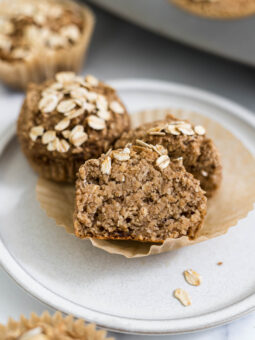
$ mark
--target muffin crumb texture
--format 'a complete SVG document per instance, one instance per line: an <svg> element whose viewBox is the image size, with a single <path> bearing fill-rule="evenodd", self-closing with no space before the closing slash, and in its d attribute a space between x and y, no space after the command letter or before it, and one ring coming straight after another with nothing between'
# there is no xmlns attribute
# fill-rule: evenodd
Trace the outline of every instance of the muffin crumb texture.
<svg viewBox="0 0 255 340"><path fill-rule="evenodd" d="M121 134L129 129L130 121L126 110L113 88L99 81L96 77L89 75L85 77L77 76L72 72L62 72L56 74L55 79L39 85L34 84L29 87L18 121L18 135L24 152L34 169L44 177L58 181L73 182L80 165L87 159L99 157L101 153L106 152Z"/></svg>
<svg viewBox="0 0 255 340"><path fill-rule="evenodd" d="M168 238L178 238L182 236L195 237L202 226L206 211L206 199L198 181L194 179L192 175L186 172L181 160L170 159L165 148L160 145L153 145L138 140L134 145L128 144L123 148L111 151L97 159L88 160L80 167L78 179L76 183L76 204L74 218L75 235L81 238L90 238L124 240L134 240L144 242L162 242Z"/></svg>

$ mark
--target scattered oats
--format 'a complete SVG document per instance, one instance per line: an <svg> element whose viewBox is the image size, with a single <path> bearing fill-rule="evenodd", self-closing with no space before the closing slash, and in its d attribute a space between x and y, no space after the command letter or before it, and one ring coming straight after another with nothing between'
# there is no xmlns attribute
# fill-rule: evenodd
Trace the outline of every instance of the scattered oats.
<svg viewBox="0 0 255 340"><path fill-rule="evenodd" d="M69 139L72 144L77 147L81 146L83 143L87 141L88 137L87 133L85 132L84 131L84 127L81 125L77 125L77 126L73 128L69 136Z"/></svg>
<svg viewBox="0 0 255 340"><path fill-rule="evenodd" d="M204 170L201 170L201 172L202 176L207 177L208 176L208 172Z"/></svg>
<svg viewBox="0 0 255 340"><path fill-rule="evenodd" d="M64 84L62 83L67 83L73 81L75 78L75 73L73 72L60 72L56 74L55 77L57 81L58 82Z"/></svg>
<svg viewBox="0 0 255 340"><path fill-rule="evenodd" d="M83 109L90 113L95 110L95 105L87 102L84 102L82 106Z"/></svg>
<svg viewBox="0 0 255 340"><path fill-rule="evenodd" d="M55 33L52 32L49 36L47 40L47 45L52 48L65 47L67 44L67 39L59 34Z"/></svg>
<svg viewBox="0 0 255 340"><path fill-rule="evenodd" d="M57 142L58 140L57 138L55 139L51 142L47 144L47 150L52 152L56 150L57 146Z"/></svg>
<svg viewBox="0 0 255 340"><path fill-rule="evenodd" d="M154 149L158 154L163 155L168 155L168 152L166 148L159 144L158 144L154 146Z"/></svg>
<svg viewBox="0 0 255 340"><path fill-rule="evenodd" d="M86 97L89 102L94 102L96 101L98 96L96 92L89 92L88 90Z"/></svg>
<svg viewBox="0 0 255 340"><path fill-rule="evenodd" d="M62 131L63 138L64 136L67 140L69 138L71 131L69 130L66 130Z"/></svg>
<svg viewBox="0 0 255 340"><path fill-rule="evenodd" d="M110 108L113 112L118 114L122 114L124 113L124 109L122 105L118 104L120 103L116 101L112 101L110 104Z"/></svg>
<svg viewBox="0 0 255 340"><path fill-rule="evenodd" d="M82 86L88 88L92 86L87 82L86 82L84 78L80 76L76 76L75 79L75 81L81 85Z"/></svg>
<svg viewBox="0 0 255 340"><path fill-rule="evenodd" d="M61 28L60 33L63 36L68 39L69 39L74 42L78 41L78 40L80 37L80 31L77 25L71 24L66 26L65 26Z"/></svg>
<svg viewBox="0 0 255 340"><path fill-rule="evenodd" d="M88 82L90 85L94 86L97 86L99 83L98 79L92 75L87 75L85 79L87 83Z"/></svg>
<svg viewBox="0 0 255 340"><path fill-rule="evenodd" d="M199 274L195 271L191 269L184 271L184 276L187 282L191 285L195 286L199 286L201 283L202 279L200 274Z"/></svg>
<svg viewBox="0 0 255 340"><path fill-rule="evenodd" d="M9 52L11 48L12 44L11 40L6 36L2 34L0 34L0 49L6 52Z"/></svg>
<svg viewBox="0 0 255 340"><path fill-rule="evenodd" d="M86 99L88 92L89 91L84 88L80 87L76 88L71 91L71 97L75 99Z"/></svg>
<svg viewBox="0 0 255 340"><path fill-rule="evenodd" d="M65 112L65 117L66 115L68 119L73 119L80 116L84 114L84 109L82 108L78 108L80 109L74 109L66 113Z"/></svg>
<svg viewBox="0 0 255 340"><path fill-rule="evenodd" d="M42 126L38 125L40 126L35 126L32 128L31 129L29 134L30 138L34 141L36 141L37 137L42 136L44 131L44 130L43 126Z"/></svg>
<svg viewBox="0 0 255 340"><path fill-rule="evenodd" d="M189 294L184 290L180 288L174 291L174 295L184 306L188 306L191 305L191 300Z"/></svg>
<svg viewBox="0 0 255 340"><path fill-rule="evenodd" d="M58 103L58 97L56 95L52 94L51 95L43 96L41 100L40 99L39 104L38 106L41 112L45 113L49 113L55 110L56 107Z"/></svg>
<svg viewBox="0 0 255 340"><path fill-rule="evenodd" d="M164 169L170 164L170 159L168 155L164 155L160 156L156 161L156 164L159 168L163 170Z"/></svg>
<svg viewBox="0 0 255 340"><path fill-rule="evenodd" d="M136 145L137 144L144 147L151 149L154 147L150 144L144 142L144 141L137 139L136 141Z"/></svg>
<svg viewBox="0 0 255 340"><path fill-rule="evenodd" d="M94 115L90 115L89 117L88 115L88 125L92 128L96 130L103 130L106 126L105 121L101 118L98 117Z"/></svg>
<svg viewBox="0 0 255 340"><path fill-rule="evenodd" d="M165 127L163 126L156 126L158 127L153 127L148 130L147 133L149 134L156 133L160 133L160 132L164 133L164 131L163 131Z"/></svg>
<svg viewBox="0 0 255 340"><path fill-rule="evenodd" d="M98 95L96 101L96 105L99 110L106 111L108 108L108 102L106 98L104 98L106 97L102 95Z"/></svg>
<svg viewBox="0 0 255 340"><path fill-rule="evenodd" d="M69 143L64 139L55 139L57 140L57 144L56 149L58 152L64 153L68 151L70 147Z"/></svg>
<svg viewBox="0 0 255 340"><path fill-rule="evenodd" d="M51 6L50 10L48 14L50 16L54 18L58 18L62 15L63 11L64 10L60 7L62 6L54 5L56 6Z"/></svg>
<svg viewBox="0 0 255 340"><path fill-rule="evenodd" d="M34 328L26 332L18 338L20 339L18 340L30 340L37 339L37 336L39 340L43 340L44 339L38 336L43 335L42 333L43 331L41 327L37 327L35 328ZM46 340L46 337L45 338Z"/></svg>
<svg viewBox="0 0 255 340"><path fill-rule="evenodd" d="M200 135L204 135L206 132L206 131L204 127L200 125L196 125L194 129L196 134Z"/></svg>
<svg viewBox="0 0 255 340"><path fill-rule="evenodd" d="M74 100L72 99L66 99L68 100L64 100L59 103L57 107L57 111L62 113L66 113L70 111L75 108L76 104Z"/></svg>
<svg viewBox="0 0 255 340"><path fill-rule="evenodd" d="M157 131L153 132L154 131L148 133L149 135L160 136L164 136L167 134L164 132L155 132Z"/></svg>
<svg viewBox="0 0 255 340"><path fill-rule="evenodd" d="M166 132L171 134L174 135L180 135L180 133L177 128L175 124L168 124L165 128L165 130Z"/></svg>
<svg viewBox="0 0 255 340"><path fill-rule="evenodd" d="M65 94L70 94L71 92L80 88L79 84L75 83L65 83L64 86L63 90L61 91Z"/></svg>
<svg viewBox="0 0 255 340"><path fill-rule="evenodd" d="M55 125L55 130L60 131L64 130L69 126L70 122L70 120L68 116L67 118L65 118L58 122L59 123Z"/></svg>
<svg viewBox="0 0 255 340"><path fill-rule="evenodd" d="M56 131L52 130L48 130L50 131L46 131L43 135L42 138L42 142L43 144L47 144L53 141L56 137Z"/></svg>
<svg viewBox="0 0 255 340"><path fill-rule="evenodd" d="M102 174L110 175L111 171L111 158L110 156L106 156L106 157L103 161L101 165L101 170Z"/></svg>
<svg viewBox="0 0 255 340"><path fill-rule="evenodd" d="M16 49L12 50L11 54L13 58L20 59L24 59L30 56L30 51L26 50L22 48L14 48Z"/></svg>
<svg viewBox="0 0 255 340"><path fill-rule="evenodd" d="M49 88L50 89L58 91L56 90L62 90L63 88L63 84L59 82L55 82L51 84Z"/></svg>
<svg viewBox="0 0 255 340"><path fill-rule="evenodd" d="M130 149L128 148L124 148L122 151L121 149L112 151L112 154L115 159L121 161L126 161L130 159Z"/></svg>
<svg viewBox="0 0 255 340"><path fill-rule="evenodd" d="M13 33L15 29L15 27L12 22L5 18L0 18L0 32L4 35L8 35Z"/></svg>
<svg viewBox="0 0 255 340"><path fill-rule="evenodd" d="M98 117L102 118L102 119L107 121L108 120L111 118L111 115L109 111L105 110L99 110L97 113Z"/></svg>
<svg viewBox="0 0 255 340"><path fill-rule="evenodd" d="M72 153L75 154L83 152L83 149L81 147L77 147L73 149L72 148Z"/></svg>
<svg viewBox="0 0 255 340"><path fill-rule="evenodd" d="M194 135L194 130L193 132L192 128L185 127L179 126L178 125L178 129L182 134L186 135L190 135L188 136L193 135Z"/></svg>

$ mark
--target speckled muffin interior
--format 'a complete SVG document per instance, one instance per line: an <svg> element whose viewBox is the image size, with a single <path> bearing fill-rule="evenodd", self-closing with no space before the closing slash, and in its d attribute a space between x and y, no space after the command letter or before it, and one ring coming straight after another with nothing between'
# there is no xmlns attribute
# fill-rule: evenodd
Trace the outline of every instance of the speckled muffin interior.
<svg viewBox="0 0 255 340"><path fill-rule="evenodd" d="M202 226L206 211L206 198L197 180L184 169L181 159L170 159L165 148L160 145L153 146L138 140L135 145L129 145L122 149L111 151L103 155L98 159L92 159L87 161L81 166L76 184L76 198L74 218L75 235L81 238L92 238L122 240L134 240L144 242L162 242L168 238L177 238L184 236L195 237Z"/></svg>
<svg viewBox="0 0 255 340"><path fill-rule="evenodd" d="M154 145L159 144L163 145L168 151L170 158L175 158L182 157L184 166L188 172L192 173L194 177L200 181L202 189L206 191L207 197L211 197L216 191L220 187L222 175L222 168L219 154L212 140L206 136L206 130L200 125L195 126L187 121L180 121L175 117L168 114L164 120L147 123L133 130L123 133L122 137L116 142L115 147L118 148L123 147L129 142L133 143L137 139L141 139L146 142Z"/></svg>
<svg viewBox="0 0 255 340"><path fill-rule="evenodd" d="M130 123L129 115L114 89L98 80L94 76L80 77L71 72L62 72L55 75L55 79L43 83L39 85L33 84L28 89L18 120L17 132L23 151L33 168L43 177L61 182L74 182L79 166L86 160L99 157L102 153L107 151L121 134L129 129Z"/></svg>

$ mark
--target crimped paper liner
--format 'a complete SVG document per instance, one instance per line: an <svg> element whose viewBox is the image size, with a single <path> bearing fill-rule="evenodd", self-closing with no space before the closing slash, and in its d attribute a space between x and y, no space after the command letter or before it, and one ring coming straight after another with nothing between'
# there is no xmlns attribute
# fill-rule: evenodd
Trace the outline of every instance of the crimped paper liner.
<svg viewBox="0 0 255 340"><path fill-rule="evenodd" d="M3 340L13 338L17 338L24 333L34 328L42 326L48 326L53 327L55 332L56 330L58 335L61 335L61 329L65 328L69 330L70 335L67 339L94 340L114 340L114 338L106 338L106 331L101 330L97 330L95 324L89 324L85 323L82 319L75 320L71 315L63 317L61 313L57 311L52 317L48 312L44 312L41 316L38 316L34 313L32 313L29 319L25 318L22 314L19 321L15 321L10 317L7 324L7 326L0 324L0 339ZM71 334L76 335L72 338ZM62 337L58 337L59 340ZM52 337L49 339L53 339Z"/></svg>
<svg viewBox="0 0 255 340"><path fill-rule="evenodd" d="M177 239L167 239L164 243L160 244L143 243L132 241L111 241L92 239L90 240L94 246L113 254L119 254L129 258L146 256L166 252L207 240L224 234L228 231L229 227L236 225L239 219L244 218L253 208L255 200L255 160L253 156L239 140L230 132L218 123L211 119L200 114L188 111L174 110L150 110L131 115L131 120L134 127L144 123L164 118L168 112L182 119L188 119L193 123L203 125L206 129L209 137L213 139L217 147L220 152L223 166L223 178L221 187L214 196L208 200L208 206L207 213L204 225L196 239L192 240L185 236ZM62 185L39 178L36 189L37 193L37 198L48 216L54 219L59 226L65 227L67 232L74 233L73 224L74 196L74 187L69 185Z"/></svg>
<svg viewBox="0 0 255 340"><path fill-rule="evenodd" d="M53 78L58 71L73 71L78 73L81 68L86 55L86 54L92 34L95 22L95 18L93 13L90 8L82 4L80 6L84 19L84 26L83 33L78 42L71 47L61 49L56 51L45 48L38 48L38 52L33 56L24 62L16 62L10 63L0 60L0 78L2 82L13 88L25 90L29 82L33 82L38 83L46 79ZM70 3L74 6L78 6L78 5L68 0L62 0L63 2ZM3 9L2 7L0 10L0 14Z"/></svg>
<svg viewBox="0 0 255 340"><path fill-rule="evenodd" d="M167 0L171 3L193 14L201 16L210 19L218 19L225 20L236 19L245 17L250 16L255 14L255 5L253 0L248 0L249 3L244 4L241 0L230 0L210 1L210 0L205 3L205 1L178 0Z"/></svg>

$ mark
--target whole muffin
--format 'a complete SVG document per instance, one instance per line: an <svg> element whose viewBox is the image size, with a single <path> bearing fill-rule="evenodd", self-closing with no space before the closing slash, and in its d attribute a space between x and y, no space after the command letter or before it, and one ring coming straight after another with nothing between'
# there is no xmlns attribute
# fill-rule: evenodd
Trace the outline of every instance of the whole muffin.
<svg viewBox="0 0 255 340"><path fill-rule="evenodd" d="M116 143L115 148L123 147L128 143L132 143L139 139L154 145L159 144L163 145L167 150L170 158L175 158L182 157L184 166L188 172L192 173L194 177L200 181L202 189L206 191L207 197L211 197L219 187L222 179L222 169L219 154L212 140L206 136L206 130L201 126L195 126L187 121L180 121L172 115L167 115L164 120L147 123L133 130L124 133Z"/></svg>
<svg viewBox="0 0 255 340"><path fill-rule="evenodd" d="M0 7L0 79L8 85L17 88L25 89L29 82L40 82L46 79L52 78L56 72L64 70L73 71L77 72L80 68L93 30L94 22L94 17L91 11L87 7L78 5L71 1L65 0L11 0L13 1L3 0Z"/></svg>
<svg viewBox="0 0 255 340"><path fill-rule="evenodd" d="M186 171L179 159L170 159L165 148L160 145L153 146L138 140L135 145L128 145L123 149L110 151L98 159L92 159L87 161L81 166L76 184L76 198L74 218L74 227L76 236L82 238L94 238L112 240L134 240L144 242L162 242L168 238L178 238L184 235L194 239L202 226L206 211L206 199L198 181Z"/></svg>
<svg viewBox="0 0 255 340"><path fill-rule="evenodd" d="M76 75L71 72L61 72L56 74L55 79L39 84L33 84L29 86L18 120L17 133L23 151L35 171L45 178L60 182L74 182L79 166L86 160L97 157L108 150L124 131L128 131L130 126L130 118L123 104L114 89L90 75L84 78Z"/></svg>
<svg viewBox="0 0 255 340"><path fill-rule="evenodd" d="M255 13L255 4L254 0L170 0L175 4L186 10L198 15L211 18L224 19L230 19L239 18L251 15Z"/></svg>

